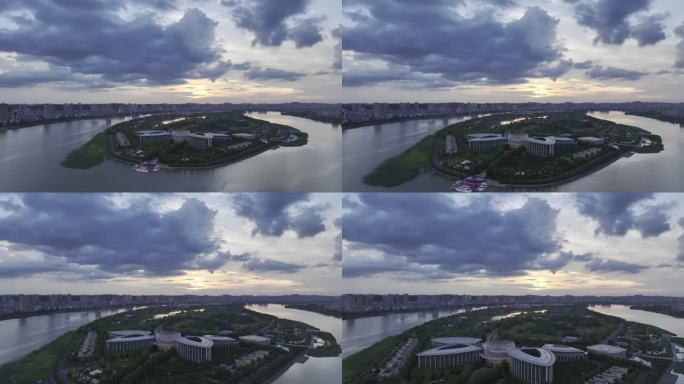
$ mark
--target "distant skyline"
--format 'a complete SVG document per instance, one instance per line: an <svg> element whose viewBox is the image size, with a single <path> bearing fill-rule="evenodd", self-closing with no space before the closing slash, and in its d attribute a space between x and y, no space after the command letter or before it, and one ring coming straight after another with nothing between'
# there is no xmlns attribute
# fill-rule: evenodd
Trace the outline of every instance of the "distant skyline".
<svg viewBox="0 0 684 384"><path fill-rule="evenodd" d="M423 102L520 102L529 101L552 102L614 102L640 100L682 102L684 98L681 89L684 83L684 3L676 0L517 0L459 1L431 0L417 3L400 0L343 0L343 101L380 102L418 101Z"/></svg>
<svg viewBox="0 0 684 384"><path fill-rule="evenodd" d="M340 275L340 198L334 194L262 193L252 194L6 194L0 195L0 280L4 293L143 294L253 295L312 294L342 294Z"/></svg>
<svg viewBox="0 0 684 384"><path fill-rule="evenodd" d="M0 17L0 95L0 103L51 103L79 102L90 103L131 102L138 103L332 101L337 101L340 89L339 30L341 19L341 5L325 0L294 0L285 2L265 0L140 0L94 0L87 3L46 0L32 1L10 0L4 2Z"/></svg>
<svg viewBox="0 0 684 384"><path fill-rule="evenodd" d="M636 295L684 296L681 277L684 266L684 202L682 196L674 194L529 194L464 195L442 194L368 194L346 194L343 204L343 279L348 291L356 293L470 294L477 295Z"/></svg>

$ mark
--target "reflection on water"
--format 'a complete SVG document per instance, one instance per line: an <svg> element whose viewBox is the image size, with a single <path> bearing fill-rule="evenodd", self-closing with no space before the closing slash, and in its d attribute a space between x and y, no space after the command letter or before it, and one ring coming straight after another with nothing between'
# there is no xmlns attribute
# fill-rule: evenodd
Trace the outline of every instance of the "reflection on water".
<svg viewBox="0 0 684 384"><path fill-rule="evenodd" d="M124 312L130 309L116 309L114 310L100 310L76 312L59 313L15 319L4 320L0 321L0 365L20 359L31 352L40 348L69 331L76 329L83 325L106 316Z"/></svg>
<svg viewBox="0 0 684 384"><path fill-rule="evenodd" d="M684 337L684 319L678 318L663 314L652 312L632 309L628 306L622 305L610 305L608 306L590 306L589 309L604 314L618 317L630 321L651 325L673 333L679 337Z"/></svg>
<svg viewBox="0 0 684 384"><path fill-rule="evenodd" d="M255 113L248 115L255 118L292 126L309 134L309 144L303 147L290 148L282 147L224 167L202 170L165 170L155 173L140 173L132 171L129 165L113 161L107 161L93 169L79 170L64 168L59 164L71 151L80 147L98 133L113 125L128 119L121 118L84 120L47 124L0 132L0 191L15 192L190 192L232 191L236 192L283 191L331 192L341 190L341 127L276 113Z"/></svg>
<svg viewBox="0 0 684 384"><path fill-rule="evenodd" d="M333 384L341 383L341 356L329 358L317 358L311 357L302 362L297 362L290 367L286 372L277 379L274 383L279 384L294 384L315 382L316 378L326 378L326 382ZM337 318L312 312L289 308L282 305L270 304L266 305L250 305L245 308L255 311L286 319L305 323L332 334L337 340L339 344L341 340L341 327L342 321Z"/></svg>

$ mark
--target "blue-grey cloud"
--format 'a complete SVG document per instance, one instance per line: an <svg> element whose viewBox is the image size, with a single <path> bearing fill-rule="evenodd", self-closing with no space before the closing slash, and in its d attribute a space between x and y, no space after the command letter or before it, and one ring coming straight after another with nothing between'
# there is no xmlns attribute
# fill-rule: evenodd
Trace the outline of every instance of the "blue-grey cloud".
<svg viewBox="0 0 684 384"><path fill-rule="evenodd" d="M678 245L677 260L684 262L684 233L678 237ZM681 229L684 229L684 218L680 218L682 219L679 219L678 224Z"/></svg>
<svg viewBox="0 0 684 384"><path fill-rule="evenodd" d="M19 197L21 203L7 209L8 214L0 218L0 241L10 242L15 250L34 250L46 259L44 272L59 270L75 272L123 275L166 276L183 274L187 270L216 270L233 257L230 252L220 251L220 239L214 238L214 220L216 213L197 199L186 199L179 209L162 212L155 209L152 199L135 199L129 207L119 207L106 195L84 194L75 199L73 195L53 194L26 194ZM35 273L36 265L27 264L23 273L19 264L13 270L15 277Z"/></svg>
<svg viewBox="0 0 684 384"><path fill-rule="evenodd" d="M270 46L281 46L286 40L291 40L297 48L309 47L323 41L320 24L321 18L302 17L310 4L310 0L280 0L275 2L271 0L223 0L221 4L231 8L233 18L237 26L252 32L254 36L253 45Z"/></svg>
<svg viewBox="0 0 684 384"><path fill-rule="evenodd" d="M409 271L426 275L457 276L461 274L504 276L524 274L529 270L558 270L572 260L572 255L560 254L562 244L556 233L556 220L558 212L545 201L531 197L521 208L500 211L487 197L467 199L464 206L456 203L447 195L419 194L376 194L368 193L345 198L344 202L345 212L343 216L343 238L354 253L379 252L383 259L343 256L343 275L347 277L362 276L385 272Z"/></svg>
<svg viewBox="0 0 684 384"><path fill-rule="evenodd" d="M589 262L585 265L587 269L593 272L599 272L603 273L618 272L635 274L649 268L649 266L640 264L626 262L615 260L610 259L606 260L598 258L594 258L593 260Z"/></svg>
<svg viewBox="0 0 684 384"><path fill-rule="evenodd" d="M608 80L615 79L634 80L638 80L647 75L647 72L643 72L623 69L610 66L606 67L595 65L585 72L588 77L593 79Z"/></svg>
<svg viewBox="0 0 684 384"><path fill-rule="evenodd" d="M635 213L635 206L653 198L651 193L598 193L594 194L582 193L575 196L579 213L596 221L598 225L595 231L596 235L603 234L611 236L624 236L629 230L637 230L643 238L657 237L671 229L666 212L666 207L662 205L642 205L642 213Z"/></svg>
<svg viewBox="0 0 684 384"><path fill-rule="evenodd" d="M641 19L635 26L629 19L634 15L648 11L651 5L652 0L581 0L569 1L565 1L573 4L574 14L578 23L593 30L596 34L594 42L608 44L622 44L630 37L635 38L641 46L654 44L664 39L663 25L660 21L661 17L651 15Z"/></svg>
<svg viewBox="0 0 684 384"><path fill-rule="evenodd" d="M260 81L269 80L292 81L296 81L305 76L305 74L291 71L287 71L271 68L252 67L245 72L246 77L251 80L262 80Z"/></svg>
<svg viewBox="0 0 684 384"><path fill-rule="evenodd" d="M272 272L295 273L306 267L305 265L284 262L276 260L268 259L264 259L252 258L247 262L242 265L246 270L256 272Z"/></svg>
<svg viewBox="0 0 684 384"><path fill-rule="evenodd" d="M230 61L222 59L222 50L216 46L215 30L217 23L199 9L187 9L179 20L168 25L160 25L151 17L124 18L122 14L124 7L130 4L125 1L92 1L86 6L80 2L56 1L28 1L24 2L11 2L12 8L30 14L14 28L0 28L0 51L16 53L23 59L46 62L54 71L36 75L33 79L26 79L27 84L52 81L55 76L65 72L75 75L92 76L103 81L130 84L179 84L190 78L205 78L216 79L231 68ZM3 82L8 83L13 79L5 78ZM153 5L161 2L145 3Z"/></svg>
<svg viewBox="0 0 684 384"><path fill-rule="evenodd" d="M557 77L570 68L558 62L562 59L562 51L556 39L556 27L559 22L539 7L530 7L520 19L509 21L498 20L492 12L483 10L471 16L462 16L451 1L427 1L407 3L403 0L380 0L369 2L345 0L344 5L346 18L353 23L343 29L343 50L356 52L356 60L381 60L388 63L389 69L405 69L423 76L438 76L442 83L477 82L496 84L519 83L530 77ZM348 70L346 66L343 75L343 85L356 86L406 78L405 74L394 74L389 71L382 78L379 73L372 76L364 76L363 69L358 71Z"/></svg>
<svg viewBox="0 0 684 384"><path fill-rule="evenodd" d="M313 237L326 230L322 213L323 207L303 205L309 201L310 195L306 193L260 193L258 194L243 194L235 195L233 201L233 207L237 215L252 221L255 225L252 235L260 234L266 236L282 236L285 231L291 230L295 232L299 238Z"/></svg>
<svg viewBox="0 0 684 384"><path fill-rule="evenodd" d="M684 69L684 22L675 29L675 33L680 39L676 46L676 60L674 66L677 68Z"/></svg>

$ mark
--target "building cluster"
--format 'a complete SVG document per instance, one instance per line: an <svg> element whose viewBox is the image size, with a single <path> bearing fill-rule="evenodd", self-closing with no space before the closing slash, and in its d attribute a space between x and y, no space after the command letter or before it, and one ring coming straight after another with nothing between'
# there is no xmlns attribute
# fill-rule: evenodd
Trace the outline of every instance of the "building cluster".
<svg viewBox="0 0 684 384"><path fill-rule="evenodd" d="M344 124L357 124L378 121L409 119L434 118L463 115L471 115L501 113L536 113L602 111L618 110L627 111L666 110L684 110L684 104L670 103L633 102L629 103L371 103L359 103L341 104L340 117Z"/></svg>
<svg viewBox="0 0 684 384"><path fill-rule="evenodd" d="M373 294L346 294L341 296L341 309L348 314L361 314L369 312L379 312L438 309L444 308L471 307L493 305L525 306L530 305L590 305L613 304L635 305L642 304L684 304L684 298L660 296L645 296L641 295L625 296L548 296L530 295L518 296L496 295L485 296L473 295L424 295L390 294L383 295Z"/></svg>
<svg viewBox="0 0 684 384"><path fill-rule="evenodd" d="M553 382L553 367L556 362L563 362L578 361L586 358L586 352L573 347L551 344L544 345L540 348L524 347L518 348L512 340L496 340L488 341L483 344L480 339L465 337L443 337L432 339L432 348L417 354L419 368L430 369L440 369L483 361L488 365L495 366L507 362L512 375L524 382L532 384L544 384Z"/></svg>
<svg viewBox="0 0 684 384"><path fill-rule="evenodd" d="M67 103L61 104L8 104L0 103L0 127L4 126L74 119L97 118L151 114L178 114L212 112L254 112L269 111L290 112L305 111L310 113L339 116L339 106L334 104L308 103L257 104L251 103L234 104L230 103L218 104L128 104L120 103L98 104Z"/></svg>
<svg viewBox="0 0 684 384"><path fill-rule="evenodd" d="M36 294L5 294L0 296L0 315L6 315L41 312L79 310L144 306L171 305L209 305L242 304L323 304L336 307L340 297L312 295L298 295L266 296L241 295L237 296L227 295L215 296L201 295L180 295L176 296L158 295L83 295L61 294L42 295Z"/></svg>
<svg viewBox="0 0 684 384"><path fill-rule="evenodd" d="M240 343L264 346L270 346L271 342L270 338L254 335L241 336L239 340L223 335L183 336L178 332L165 330L160 328L153 332L138 330L127 330L113 331L109 333L110 337L105 343L107 352L114 353L122 353L134 351L149 350L155 346L160 350L168 350L174 347L180 359L199 364L212 362L212 350L224 349L236 346Z"/></svg>
<svg viewBox="0 0 684 384"><path fill-rule="evenodd" d="M547 136L549 137L536 136L530 137L528 134L522 133L494 134L492 133L477 133L467 135L469 151L495 151L508 146L512 148L523 147L530 154L537 157L551 157L567 149L575 147L578 141L570 137L562 136ZM581 138L584 139L596 139L603 145L603 139L595 138ZM591 141L589 145L598 145L595 141Z"/></svg>

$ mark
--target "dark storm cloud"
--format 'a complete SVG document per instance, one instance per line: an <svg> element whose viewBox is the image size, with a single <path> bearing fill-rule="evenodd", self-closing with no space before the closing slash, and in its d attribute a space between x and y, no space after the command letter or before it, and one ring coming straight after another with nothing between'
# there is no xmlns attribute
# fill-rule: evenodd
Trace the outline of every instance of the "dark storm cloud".
<svg viewBox="0 0 684 384"><path fill-rule="evenodd" d="M589 77L593 79L608 80L614 79L633 80L638 80L645 76L649 74L647 72L643 72L623 69L610 66L608 67L604 67L596 65L592 67L584 73Z"/></svg>
<svg viewBox="0 0 684 384"><path fill-rule="evenodd" d="M246 270L254 272L272 272L295 273L304 268L304 265L297 264L284 262L276 260L268 259L261 259L253 258L247 262L242 265Z"/></svg>
<svg viewBox="0 0 684 384"><path fill-rule="evenodd" d="M336 41L334 48L334 59L332 69L336 71L342 71L342 28L341 26L335 29L331 32L332 38Z"/></svg>
<svg viewBox="0 0 684 384"><path fill-rule="evenodd" d="M596 221L598 225L595 231L596 235L602 234L614 236L623 236L630 230L637 230L643 238L656 237L670 230L665 205L643 205L640 215L635 212L635 206L654 197L649 193L599 193L595 194L581 193L575 197L579 213Z"/></svg>
<svg viewBox="0 0 684 384"><path fill-rule="evenodd" d="M260 234L266 236L282 236L287 229L296 232L299 238L313 237L326 230L322 213L325 207L317 206L308 206L304 204L309 202L310 195L306 193L260 193L258 194L240 194L235 196L233 200L233 207L237 215L252 221L255 225L252 235Z"/></svg>
<svg viewBox="0 0 684 384"><path fill-rule="evenodd" d="M496 19L493 12L482 10L469 17L459 14L453 1L423 1L418 3L401 0L379 0L374 2L344 1L346 17L355 23L343 29L343 49L355 52L360 60L373 58L382 60L390 64L390 68L407 68L411 71L423 75L438 75L443 83L464 82L479 82L497 84L519 83L530 77L557 77L569 69L567 65L557 63L562 57L562 49L557 45L556 34L557 19L552 18L546 11L536 7L529 8L520 19L507 22ZM344 85L355 86L393 80L401 76L388 72L384 78L377 76L365 77L359 72L343 73ZM366 11L359 11L356 7L362 7Z"/></svg>
<svg viewBox="0 0 684 384"><path fill-rule="evenodd" d="M52 70L42 74L36 74L35 79L26 79L27 84L53 80L48 76L58 76L66 71L74 75L85 75L96 76L107 82L134 84L178 84L189 78L218 78L230 68L230 62L221 59L221 50L216 46L215 29L217 23L198 9L187 9L181 19L164 27L148 16L139 16L133 19L125 19L119 14L128 2L120 1L57 1L37 0L13 4L13 9L28 12L32 18L25 18L16 28L0 28L0 51L16 53L23 59L47 62ZM5 78L6 83L12 80Z"/></svg>
<svg viewBox="0 0 684 384"><path fill-rule="evenodd" d="M305 76L305 74L301 73L270 68L253 67L245 72L246 77L251 80L269 80L292 81L296 81Z"/></svg>
<svg viewBox="0 0 684 384"><path fill-rule="evenodd" d="M505 276L525 274L527 270L557 270L572 260L572 255L560 254L561 242L556 231L557 212L545 201L530 197L522 207L505 211L497 209L489 198L468 199L465 206L458 205L447 195L362 194L344 199L343 237L351 250L360 253L373 251L382 253L384 259L356 257L348 259L346 255L343 259L343 275L348 276L371 275L375 273L398 271L419 271L426 275L439 272L453 276L465 274Z"/></svg>
<svg viewBox="0 0 684 384"><path fill-rule="evenodd" d="M231 253L219 253L219 241L213 237L215 212L208 208L204 203L194 199L186 199L180 208L162 213L155 210L150 199L135 200L130 207L119 207L104 195L86 194L78 196L54 194L27 194L20 196L21 205L9 209L9 214L0 219L0 241L6 241L21 249L29 249L41 253L47 260L45 272L49 272L54 265L61 265L58 269L118 275L168 276L182 274L184 270L214 270L230 259Z"/></svg>
<svg viewBox="0 0 684 384"><path fill-rule="evenodd" d="M299 48L309 47L321 42L323 38L320 25L322 18L312 18L298 17L305 14L311 0L249 0L245 1L235 0L223 0L222 4L232 9L232 16L237 26L251 32L255 35L252 45L271 46L279 46L289 39Z"/></svg>
<svg viewBox="0 0 684 384"><path fill-rule="evenodd" d="M616 260L606 260L598 258L594 258L594 259L586 264L585 265L587 269L593 272L618 272L635 274L649 268L647 265L643 265L634 263L630 263Z"/></svg>
<svg viewBox="0 0 684 384"><path fill-rule="evenodd" d="M593 30L596 34L594 43L615 44L623 44L625 40L631 37L635 38L640 46L656 44L665 38L664 27L661 21L661 16L650 15L642 19L635 25L629 20L633 15L643 12L648 11L651 5L652 0L589 0L569 1L565 1L574 4L573 8L575 17L578 23Z"/></svg>

